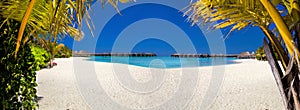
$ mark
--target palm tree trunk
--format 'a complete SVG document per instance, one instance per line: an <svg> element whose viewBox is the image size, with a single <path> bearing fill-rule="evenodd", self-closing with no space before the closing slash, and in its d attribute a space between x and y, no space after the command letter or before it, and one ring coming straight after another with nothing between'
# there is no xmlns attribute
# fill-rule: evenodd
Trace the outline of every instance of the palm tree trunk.
<svg viewBox="0 0 300 110"><path fill-rule="evenodd" d="M51 69L53 66L53 57L50 57L50 64L49 65Z"/></svg>
<svg viewBox="0 0 300 110"><path fill-rule="evenodd" d="M299 50L296 48L294 48L294 44L292 43L293 39L292 40L292 35L289 30L283 19L278 11L272 4L269 0L260 0L261 2L264 6L268 12L274 22L282 37L285 44L290 55L293 55L294 51L299 55Z"/></svg>
<svg viewBox="0 0 300 110"><path fill-rule="evenodd" d="M275 58L275 56L271 49L269 44L267 42L265 38L264 40L264 50L266 54L268 61L271 67L272 71L274 77L279 90L283 100L283 102L286 108L284 109L288 110L289 108L288 103L287 96L284 90L285 87L284 86L283 82L282 82L280 74L282 74L282 71L281 73L279 65Z"/></svg>
<svg viewBox="0 0 300 110"><path fill-rule="evenodd" d="M17 40L15 54L15 58L17 55L17 53L19 49L20 45L23 35L25 28L31 12L33 8L35 1L36 0L31 0L28 7L22 20L18 34Z"/></svg>
<svg viewBox="0 0 300 110"><path fill-rule="evenodd" d="M275 50L278 55L280 60L282 63L284 69L286 69L288 62L289 59L288 58L285 51L284 50L280 43L276 38L272 32L267 28L263 26L260 26L261 29L267 37L270 42L274 45Z"/></svg>
<svg viewBox="0 0 300 110"><path fill-rule="evenodd" d="M297 46L299 50L300 46L300 23L297 23L295 26L295 38L297 38L297 40L298 46Z"/></svg>
<svg viewBox="0 0 300 110"><path fill-rule="evenodd" d="M296 63L295 63L294 59L298 60L300 58L299 56L299 52L298 48L295 47L297 46L294 46L292 35L280 14L275 8L269 0L260 0L270 15L280 33L287 48L288 52L290 56L294 56L295 54L295 58L293 57L289 60L291 60L291 65L298 64ZM288 109L291 109L300 110L299 97L298 90L296 91L294 88L294 86L299 86L299 80L294 81L297 79L299 74L299 69L295 70L297 71L292 71L286 73L289 74L289 78L286 82L283 82L283 84L288 85L289 85L288 88L284 87L282 89L286 90L288 91L288 95L285 96L290 100L288 100L291 108ZM283 76L282 81L284 81L285 78ZM288 80L292 78L292 81ZM280 88L281 90L281 87L279 87ZM278 80L277 78L276 80ZM295 83L296 81L296 85ZM300 88L296 88L298 89ZM290 96L291 95L293 96Z"/></svg>

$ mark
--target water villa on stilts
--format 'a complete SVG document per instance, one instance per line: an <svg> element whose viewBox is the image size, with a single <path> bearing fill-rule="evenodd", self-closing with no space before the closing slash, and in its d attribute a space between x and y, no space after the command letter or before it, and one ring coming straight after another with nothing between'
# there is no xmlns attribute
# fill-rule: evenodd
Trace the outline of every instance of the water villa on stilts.
<svg viewBox="0 0 300 110"><path fill-rule="evenodd" d="M95 56L123 56L138 57L151 57L158 56L154 53L73 53L73 57L80 57Z"/></svg>

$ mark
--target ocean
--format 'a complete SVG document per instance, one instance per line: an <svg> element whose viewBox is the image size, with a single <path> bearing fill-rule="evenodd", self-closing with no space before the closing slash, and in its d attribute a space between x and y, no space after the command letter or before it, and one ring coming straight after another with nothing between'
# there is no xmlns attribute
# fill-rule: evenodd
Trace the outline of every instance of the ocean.
<svg viewBox="0 0 300 110"><path fill-rule="evenodd" d="M237 59L236 58L228 57L218 57L198 58L179 58L166 56L146 57L129 57L111 56L93 56L89 59L93 61L102 62L117 63L126 64L144 67L153 68L175 68L192 67L207 66L220 65L231 64L236 63L232 61Z"/></svg>

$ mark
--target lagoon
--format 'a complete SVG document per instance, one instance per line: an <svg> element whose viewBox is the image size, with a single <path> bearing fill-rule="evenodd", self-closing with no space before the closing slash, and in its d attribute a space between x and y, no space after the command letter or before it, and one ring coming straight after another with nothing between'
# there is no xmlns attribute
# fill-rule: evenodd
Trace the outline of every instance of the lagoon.
<svg viewBox="0 0 300 110"><path fill-rule="evenodd" d="M167 56L146 57L130 57L112 56L92 56L94 57L90 57L90 59L91 61L102 62L117 63L133 65L142 67L155 68L175 68L190 67L209 66L220 65L231 64L236 63L232 61L237 59L236 58L228 57L218 57L198 58L179 58Z"/></svg>

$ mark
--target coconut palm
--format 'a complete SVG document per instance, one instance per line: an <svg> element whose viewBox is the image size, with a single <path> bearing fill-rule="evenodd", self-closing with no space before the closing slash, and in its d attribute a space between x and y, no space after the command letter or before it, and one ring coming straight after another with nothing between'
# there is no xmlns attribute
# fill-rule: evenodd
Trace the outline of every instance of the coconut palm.
<svg viewBox="0 0 300 110"><path fill-rule="evenodd" d="M90 6L95 0L27 0L23 1L19 0L9 0L0 2L0 8L4 11L0 11L0 15L8 19L1 23L3 24L9 19L13 19L22 23L19 29L18 37L18 41L16 50L16 54L21 43L20 41L24 37L23 35L25 28L31 31L31 35L39 36L41 33L45 33L50 34L50 38L57 39L58 36L63 36L68 35L75 38L75 40L82 38L82 34L81 30L82 22L84 19L88 26L92 31L93 27L91 20L89 15L88 10ZM103 5L107 2L117 9L118 0L99 0ZM127 2L130 0L119 0L122 2Z"/></svg>
<svg viewBox="0 0 300 110"><path fill-rule="evenodd" d="M8 19L13 19L21 22L22 24L19 31L18 38L18 39L22 39L23 35L22 29L23 31L25 28L30 30L31 34L37 36L43 33L51 34L51 37L57 38L55 37L60 36L69 35L76 38L81 33L75 28L74 24L81 26L81 20L83 15L81 15L74 12L83 13L85 12L83 11L78 11L78 9L74 9L77 7L72 7L70 4L75 5L74 1L70 1L68 5L66 0L53 0L55 1L49 0L42 0L34 1L36 0L26 1L21 1L23 2L11 0L13 1L11 1L1 2L1 6L0 4L1 9L6 11L1 12L0 14L4 17ZM23 6L27 6L28 4L28 8ZM86 11L85 7L87 6L83 6Z"/></svg>
<svg viewBox="0 0 300 110"><path fill-rule="evenodd" d="M265 44L266 54L273 70L274 75L283 97L284 104L286 105L287 109L300 109L299 98L299 71L298 66L299 62L299 52L297 44L299 41L299 15L300 10L299 5L299 1L291 0L290 1L284 0L272 0L272 3L268 0L198 0L190 5L189 9L185 13L193 23L211 23L213 28L223 28L228 27L232 29L230 31L240 30L246 27L253 26L258 26L263 31L271 45ZM275 59L275 53L277 53L283 67L283 69L286 73L281 73L281 68L277 65L279 65ZM285 9L279 10L274 7L280 5L286 8ZM269 25L274 24L277 26L273 28Z"/></svg>
<svg viewBox="0 0 300 110"><path fill-rule="evenodd" d="M48 42L52 56L54 56L62 45L55 45L57 40L69 36L73 37L76 40L82 38L83 34L81 28L83 19L92 31L93 27L88 12L90 6L94 0L2 0L0 3L0 23L1 35L5 35L5 37L1 36L1 38L6 38L7 41L3 41L3 44L9 44L16 43L15 52L6 54L1 57L1 65L5 65L0 75L6 76L8 77L1 77L1 85L0 89L7 91L11 94L4 94L5 97L0 97L1 108L6 109L36 109L37 101L36 90L35 88L37 85L35 81L36 78L32 63L32 56L28 45L34 40L41 38ZM103 5L107 2L116 8L118 0L102 0L100 1ZM22 80L20 80L9 76L17 73ZM16 82L15 87L11 87L11 82ZM1 46L7 50L13 50L9 47ZM13 67L17 69L10 69L7 67ZM8 61L6 57L12 58ZM17 52L21 50L19 55ZM30 75L26 73L30 71ZM120 2L127 2L126 0ZM19 63L25 63L23 64L17 64ZM9 81L4 83L3 81ZM11 88L17 88L12 90ZM14 55L14 57L10 56Z"/></svg>
<svg viewBox="0 0 300 110"><path fill-rule="evenodd" d="M266 57L263 47L259 47L256 51L256 58L259 60L266 60Z"/></svg>
<svg viewBox="0 0 300 110"><path fill-rule="evenodd" d="M7 19L1 24L3 24L9 19L13 19L21 22L21 27L20 25L18 36L18 40L15 53L16 55L20 46L22 38L31 35L29 36L41 37L48 40L46 43L55 42L56 45L57 40L64 38L66 36L70 36L77 40L82 39L83 35L81 28L83 19L91 31L91 33L93 29L93 25L91 19L89 15L88 10L93 1L94 0L29 0L23 1L13 0L9 0L0 2L0 6L1 10L6 10L4 11L0 11L0 15ZM117 9L118 0L102 0L100 1L103 5L107 2ZM23 35L25 28L30 31L30 35ZM128 0L123 0L120 2L128 2ZM23 7L27 5L29 7ZM56 47L52 46L54 49Z"/></svg>
<svg viewBox="0 0 300 110"><path fill-rule="evenodd" d="M53 61L55 57L58 53L60 51L64 48L64 44L59 44L55 42L50 41L52 40L48 40L41 38L37 39L39 40L39 45L45 49L50 53L49 66L51 69L54 65L53 64L54 62Z"/></svg>
<svg viewBox="0 0 300 110"><path fill-rule="evenodd" d="M191 5L191 8L184 14L190 14L189 19L194 23L202 22L204 23L208 23L206 22L213 23L213 22L217 23L212 26L214 28L218 28L231 27L231 29L229 33L232 31L236 30L240 30L248 26L259 26L265 34L270 41L275 45L275 49L280 53L279 56L282 59L283 65L285 68L288 61L288 58L283 54L285 54L284 50L280 45L280 44L276 39L275 35L268 28L272 21L271 17L260 2L261 1L253 0L231 1L225 0L217 1L205 0L201 0ZM203 19L200 22L199 19Z"/></svg>

